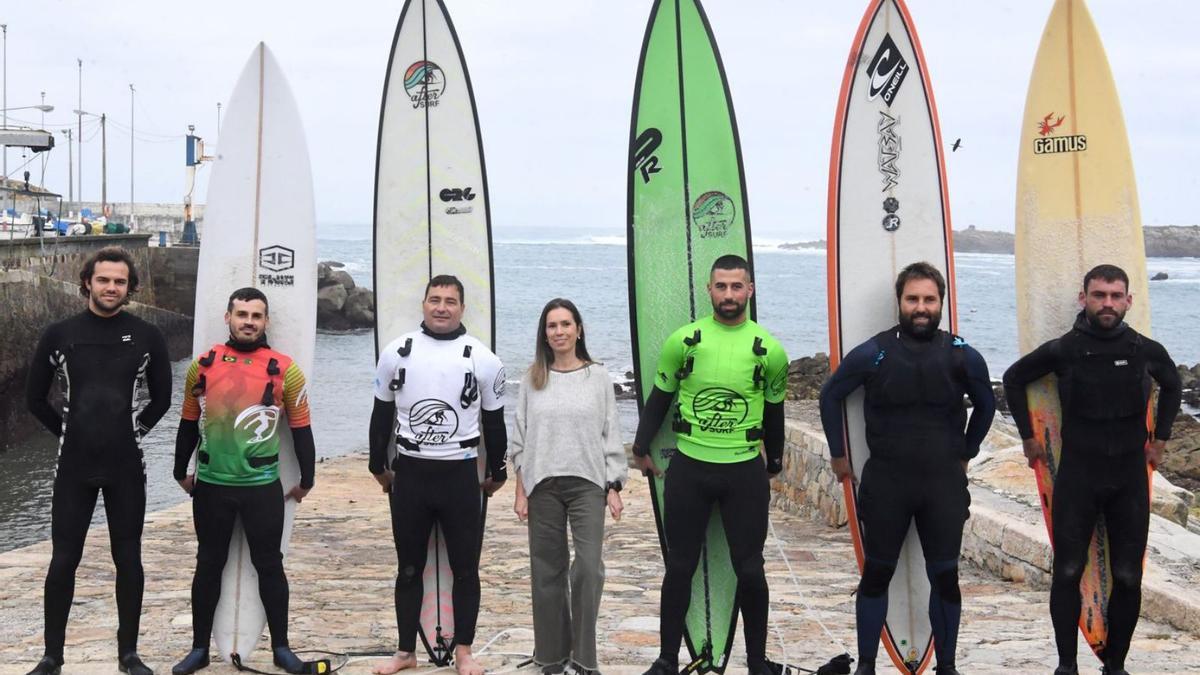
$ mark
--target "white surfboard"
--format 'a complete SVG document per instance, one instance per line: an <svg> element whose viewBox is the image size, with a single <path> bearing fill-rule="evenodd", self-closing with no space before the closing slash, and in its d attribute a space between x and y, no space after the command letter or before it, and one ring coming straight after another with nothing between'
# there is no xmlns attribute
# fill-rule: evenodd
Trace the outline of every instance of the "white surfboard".
<svg viewBox="0 0 1200 675"><path fill-rule="evenodd" d="M425 285L433 275L452 274L464 284L464 325L469 333L494 349L494 296L489 204L480 132L469 75L453 25L441 0L407 0L397 25L383 93L377 154L374 232L374 274L376 293L376 354L393 339L420 326ZM423 580L425 593L420 620L421 638L431 659L439 665L447 664L453 642L452 575L439 529L432 534ZM486 450L480 445L480 476L486 465Z"/></svg>
<svg viewBox="0 0 1200 675"><path fill-rule="evenodd" d="M208 192L198 269L193 350L198 353L229 338L224 319L229 294L240 287L259 287L269 298L271 324L267 335L272 347L292 357L311 382L316 324L316 247L312 179L304 129L293 95L274 57L262 42L254 49L228 101ZM223 576L213 635L219 654L227 660L232 652L248 658L262 634L267 619L258 592L258 582L240 522L235 530ZM285 493L300 481L289 427L281 421L280 476ZM281 550L286 556L296 505L291 499L285 501L285 519Z"/></svg>
<svg viewBox="0 0 1200 675"><path fill-rule="evenodd" d="M939 268L948 281L941 328L954 332L956 315L950 217L940 129L924 56L903 0L872 0L860 25L846 67L835 124L831 157L828 212L828 279L831 363L834 367L846 353L869 338L898 323L894 282L899 271L912 262L926 261ZM889 609L882 642L894 665L903 672L918 672L927 667L933 654L928 613L929 582L915 526L910 526L889 591ZM862 389L845 401L846 447L856 476L861 476L868 457L863 411ZM864 554L857 512L857 482L844 484L852 535L861 570Z"/></svg>

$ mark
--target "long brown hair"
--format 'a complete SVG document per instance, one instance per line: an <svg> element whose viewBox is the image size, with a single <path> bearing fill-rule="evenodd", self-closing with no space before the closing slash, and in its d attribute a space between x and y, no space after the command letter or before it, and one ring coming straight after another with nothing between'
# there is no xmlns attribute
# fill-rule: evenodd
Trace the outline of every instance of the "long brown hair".
<svg viewBox="0 0 1200 675"><path fill-rule="evenodd" d="M579 336L575 346L575 355L586 364L593 363L587 349L583 322L579 311L572 301L562 298L556 298L549 301L542 310L538 325L536 339L535 358L529 369L530 381L534 389L540 390L544 388L548 380L550 368L554 360L553 351L550 347L546 335L547 316L550 311L560 308L570 311L579 331Z"/></svg>

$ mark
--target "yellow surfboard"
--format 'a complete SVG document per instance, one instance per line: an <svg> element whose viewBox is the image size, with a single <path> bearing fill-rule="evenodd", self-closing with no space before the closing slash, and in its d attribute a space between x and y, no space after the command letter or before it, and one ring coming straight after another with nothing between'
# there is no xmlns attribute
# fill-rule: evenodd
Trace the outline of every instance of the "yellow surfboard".
<svg viewBox="0 0 1200 675"><path fill-rule="evenodd" d="M1031 76L1021 130L1016 207L1016 297L1020 351L1026 353L1069 330L1079 309L1076 299L1085 273L1099 263L1115 264L1126 270L1135 300L1125 319L1139 333L1150 335L1150 314L1143 235L1131 155L1118 95L1100 37L1083 0L1056 0L1044 31ZM1102 520L1094 534L1081 587L1083 601L1079 626L1092 649L1099 654L1107 642L1106 609L1111 590L1107 540ZM1053 481L1061 454L1059 434L1061 415L1056 379L1051 375L1029 386L1029 408L1036 436L1048 446L1048 460L1036 469L1044 516L1050 529Z"/></svg>

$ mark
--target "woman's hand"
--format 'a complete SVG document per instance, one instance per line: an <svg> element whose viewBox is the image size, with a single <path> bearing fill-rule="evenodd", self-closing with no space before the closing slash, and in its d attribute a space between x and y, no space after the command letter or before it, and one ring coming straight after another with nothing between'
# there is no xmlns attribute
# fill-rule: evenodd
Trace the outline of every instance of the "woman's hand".
<svg viewBox="0 0 1200 675"><path fill-rule="evenodd" d="M515 497L514 512L522 523L528 519L528 501L522 483L518 480L516 484Z"/></svg>
<svg viewBox="0 0 1200 675"><path fill-rule="evenodd" d="M607 497L606 499L608 508L614 520L619 521L623 510L623 503L619 491L611 489L607 490Z"/></svg>

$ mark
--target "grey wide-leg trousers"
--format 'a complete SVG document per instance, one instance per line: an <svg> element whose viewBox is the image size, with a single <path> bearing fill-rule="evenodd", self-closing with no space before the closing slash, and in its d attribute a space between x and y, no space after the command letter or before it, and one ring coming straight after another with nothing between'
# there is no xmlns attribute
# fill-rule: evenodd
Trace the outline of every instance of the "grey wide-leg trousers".
<svg viewBox="0 0 1200 675"><path fill-rule="evenodd" d="M528 528L531 560L532 598L535 639L534 661L542 666L572 661L581 668L597 670L596 627L605 574L602 553L606 500L605 489L585 479L571 476L545 478L528 497ZM572 562L567 537L568 524L571 532L575 554Z"/></svg>

